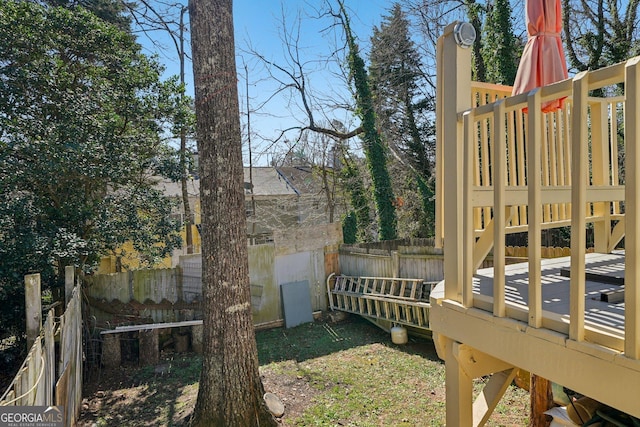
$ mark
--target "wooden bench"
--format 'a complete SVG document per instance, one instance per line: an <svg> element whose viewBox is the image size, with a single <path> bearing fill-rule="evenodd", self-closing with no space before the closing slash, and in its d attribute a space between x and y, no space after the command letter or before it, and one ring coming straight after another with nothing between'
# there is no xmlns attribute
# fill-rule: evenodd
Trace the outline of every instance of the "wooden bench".
<svg viewBox="0 0 640 427"><path fill-rule="evenodd" d="M119 367L121 363L122 359L121 347L120 343L121 333L137 332L139 341L139 359L141 364L154 364L158 363L160 354L158 330L185 327L191 327L192 345L193 349L197 352L202 352L202 320L190 320L177 322L133 325L119 326L114 329L102 331L100 333L103 338L102 357L102 363L105 367L112 368ZM184 340L188 340L188 336L185 336Z"/></svg>

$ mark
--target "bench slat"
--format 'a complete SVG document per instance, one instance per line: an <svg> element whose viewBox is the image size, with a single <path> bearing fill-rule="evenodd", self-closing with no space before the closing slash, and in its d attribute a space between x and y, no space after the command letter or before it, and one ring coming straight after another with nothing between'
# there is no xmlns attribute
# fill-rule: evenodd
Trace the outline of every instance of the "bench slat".
<svg viewBox="0 0 640 427"><path fill-rule="evenodd" d="M126 332L143 331L155 329L160 329L178 327L194 326L203 324L203 320L190 320L192 321L171 322L167 323L145 324L135 325L119 326L114 329L110 330L101 331L100 333L101 335L108 334L113 334Z"/></svg>

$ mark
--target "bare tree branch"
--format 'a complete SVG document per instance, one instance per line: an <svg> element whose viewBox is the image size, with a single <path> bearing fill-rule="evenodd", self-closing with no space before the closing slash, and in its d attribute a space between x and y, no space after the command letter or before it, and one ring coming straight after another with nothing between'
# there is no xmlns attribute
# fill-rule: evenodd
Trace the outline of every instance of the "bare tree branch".
<svg viewBox="0 0 640 427"><path fill-rule="evenodd" d="M282 62L273 61L260 53L253 47L249 47L246 52L263 63L271 81L278 85L265 100L264 99L254 111L265 109L270 102L289 91L294 91L293 102L297 105L304 117L299 125L288 127L279 131L275 138L269 139L271 148L285 139L287 135L293 131L297 131L296 141L299 141L304 132L309 131L326 135L339 139L349 139L359 135L362 131L361 127L345 131L320 125L319 121L331 123L333 118L326 111L344 110L349 111L353 109L352 104L346 101L335 103L335 96L323 98L320 94L312 94L309 85L309 73L308 66L314 63L318 64L332 62L340 64L338 52L334 52L330 57L319 60L307 60L302 57L301 36L301 18L299 13L297 17L297 23L292 26L287 24L286 14L282 9L281 18L280 36L282 40L285 57ZM323 12L315 10L317 20L323 16ZM346 79L345 75L338 73L339 78ZM350 89L346 83L345 88Z"/></svg>

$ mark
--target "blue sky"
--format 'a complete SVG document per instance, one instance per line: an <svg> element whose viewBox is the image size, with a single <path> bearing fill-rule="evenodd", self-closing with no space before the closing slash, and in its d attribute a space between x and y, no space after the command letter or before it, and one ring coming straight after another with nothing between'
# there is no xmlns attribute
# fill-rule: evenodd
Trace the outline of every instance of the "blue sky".
<svg viewBox="0 0 640 427"><path fill-rule="evenodd" d="M335 64L327 65L318 61L330 55L340 41L335 39L336 35L341 36L341 31L325 31L332 23L331 18L317 19L318 9L323 5L323 1L281 0L234 0L234 18L237 58L239 70L239 93L242 112L246 112L246 81L243 66L246 62L249 73L249 107L254 110L261 106L260 110L252 113L252 128L256 133L252 139L256 154L270 145L269 140L279 134L279 129L300 124L293 116L299 116L296 99L285 96L279 96L264 104L274 90L275 84L269 77L264 66L247 51L253 49L275 63L286 64L285 54L281 38L283 14L290 29L300 18L300 53L308 73L309 85L317 96L337 99L348 92L342 81L332 76L337 69ZM391 0L344 0L350 14L352 29L358 38L363 51L367 51L373 26L378 25L393 3ZM165 76L179 73L179 63L172 44L160 32L153 36L168 48L159 53L161 62L166 66ZM185 67L188 93L193 94L192 68L189 60ZM148 41L141 37L140 41L149 53L159 51ZM254 160L266 165L270 156L254 156ZM349 117L343 117L342 121L348 121Z"/></svg>
<svg viewBox="0 0 640 427"><path fill-rule="evenodd" d="M237 50L244 50L250 45L267 57L277 59L282 52L282 44L279 36L283 13L288 22L292 22L298 13L303 21L302 38L310 42L307 46L312 46L314 40L318 55L328 52L328 47L322 43L320 31L328 25L328 19L320 20L314 19L317 8L321 7L323 1L285 0L234 0L234 21L236 44ZM373 26L380 23L382 15L386 14L393 2L389 0L345 0L346 5L351 15L353 30L366 45ZM173 45L160 33L155 33L154 38L161 40L166 48L164 52L160 52L162 61L167 68L166 75L179 74L178 59L174 52ZM146 40L142 37L140 41L148 52L159 52ZM191 75L191 63L186 68L191 93L193 89Z"/></svg>

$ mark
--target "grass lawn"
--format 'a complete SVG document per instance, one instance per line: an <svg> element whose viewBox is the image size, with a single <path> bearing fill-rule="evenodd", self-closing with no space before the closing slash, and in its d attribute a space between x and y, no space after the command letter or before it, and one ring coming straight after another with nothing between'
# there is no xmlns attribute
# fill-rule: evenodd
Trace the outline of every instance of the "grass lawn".
<svg viewBox="0 0 640 427"><path fill-rule="evenodd" d="M256 336L260 362L260 371L266 391L278 395L285 405L285 414L280 421L283 426L443 426L445 422L445 366L437 357L431 340L410 338L408 345L392 345L389 335L357 316L352 316L346 321L336 324L317 322L290 329L281 328L258 332ZM127 364L120 369L93 373L93 379L86 386L80 425L99 426L185 425L195 405L201 357L191 354L166 353L158 366L140 368ZM511 386L487 424L491 426L524 426L528 424L529 400L527 392Z"/></svg>

